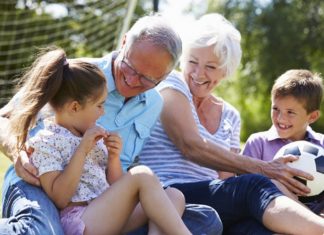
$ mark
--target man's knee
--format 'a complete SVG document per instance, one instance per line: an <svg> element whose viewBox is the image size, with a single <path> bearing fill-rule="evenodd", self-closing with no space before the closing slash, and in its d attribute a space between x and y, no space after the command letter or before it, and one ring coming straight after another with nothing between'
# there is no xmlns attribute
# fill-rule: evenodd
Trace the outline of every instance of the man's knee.
<svg viewBox="0 0 324 235"><path fill-rule="evenodd" d="M3 205L3 219L1 224L2 228L0 229L8 230L13 232L8 234L31 234L35 235L40 234L59 235L64 234L61 226L58 212L55 206L40 188L29 185L26 183L21 181L9 187L6 193Z"/></svg>
<svg viewBox="0 0 324 235"><path fill-rule="evenodd" d="M64 234L61 228L61 225L56 221L52 221L52 218L43 213L39 208L29 205L25 205L25 206L20 208L20 209L15 211L10 217L1 219L0 226L0 235L4 234L21 235L19 234L32 235L41 235L45 234L52 235L62 235ZM7 231L7 233L1 233Z"/></svg>

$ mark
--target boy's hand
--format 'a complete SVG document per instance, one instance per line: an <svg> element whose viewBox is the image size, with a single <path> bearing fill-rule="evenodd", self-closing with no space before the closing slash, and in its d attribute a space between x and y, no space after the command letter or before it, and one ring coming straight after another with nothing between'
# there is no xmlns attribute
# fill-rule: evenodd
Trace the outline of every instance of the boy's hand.
<svg viewBox="0 0 324 235"><path fill-rule="evenodd" d="M104 142L108 150L109 154L109 158L113 158L117 157L119 158L122 148L122 142L121 138L118 134L114 133L109 133L107 137L104 138Z"/></svg>
<svg viewBox="0 0 324 235"><path fill-rule="evenodd" d="M37 176L37 169L31 162L29 157L33 151L33 150L34 149L30 148L25 152L26 151L21 151L19 155L20 156L15 157L13 161L14 167L17 175L25 181L33 185L40 186L40 182L38 177Z"/></svg>
<svg viewBox="0 0 324 235"><path fill-rule="evenodd" d="M310 193L310 189L302 183L292 177L299 177L304 178L308 180L313 180L313 176L310 174L301 170L294 168L289 167L286 163L298 160L298 157L292 155L288 155L288 156L281 157L276 159L269 162L268 161L269 167L273 169L271 173L266 175L277 180L283 184L292 192L298 195L305 196L309 193Z"/></svg>

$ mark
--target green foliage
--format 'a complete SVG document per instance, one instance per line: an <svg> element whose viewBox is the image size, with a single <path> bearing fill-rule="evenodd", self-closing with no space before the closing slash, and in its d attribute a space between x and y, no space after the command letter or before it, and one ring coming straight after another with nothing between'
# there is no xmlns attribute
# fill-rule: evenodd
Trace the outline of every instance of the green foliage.
<svg viewBox="0 0 324 235"><path fill-rule="evenodd" d="M13 93L13 88L17 82L16 78L21 75L22 71L31 64L40 48L46 47L50 45L56 45L65 49L69 58L82 57L99 57L116 48L118 43L119 36L128 4L128 0L122 0L118 1L112 0L86 0L82 1L76 0L47 1L33 0L28 1L10 0L10 1L0 1L0 106L6 103ZM64 13L58 16L49 12L50 7L55 8L54 13Z"/></svg>
<svg viewBox="0 0 324 235"><path fill-rule="evenodd" d="M324 74L324 2L320 0L274 0L270 1L244 0L233 0L213 1L209 0L208 12L218 12L222 14L234 24L240 31L242 35L242 45L243 53L241 69L230 85L234 87L231 91L225 86L220 86L217 90L225 99L229 101L240 110L242 119L242 140L245 140L251 133L269 128L271 124L270 115L270 93L274 80L281 74L290 69L297 69L302 68L317 72ZM324 117L314 124L314 129L320 132L324 132ZM324 110L324 107L322 107L322 114Z"/></svg>

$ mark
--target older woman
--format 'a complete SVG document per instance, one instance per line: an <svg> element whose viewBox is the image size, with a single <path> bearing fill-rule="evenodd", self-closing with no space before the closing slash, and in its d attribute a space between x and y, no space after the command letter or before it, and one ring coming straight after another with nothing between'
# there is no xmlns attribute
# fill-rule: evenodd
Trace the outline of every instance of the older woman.
<svg viewBox="0 0 324 235"><path fill-rule="evenodd" d="M211 206L217 210L222 220L225 232L236 234L272 234L272 232L291 234L319 234L324 232L324 220L282 194L268 178L257 174L248 174L219 181L216 170L224 170L239 173L262 173L268 176L278 178L297 193L305 194L306 190L288 177L284 180L277 175L278 167L290 175L302 175L309 178L305 173L299 172L289 168L283 164L283 160L266 164L260 161L244 157L230 151L239 148L238 142L239 116L237 111L225 101L211 94L212 90L218 85L220 81L233 73L236 69L241 58L240 33L223 16L216 14L203 16L196 24L190 28L192 35L185 47L182 63L183 74L173 73L157 87L164 99L164 106L161 116L143 150L140 155L140 162L151 167L166 187L170 185L179 189L184 193L187 202L205 204ZM292 156L289 160L295 160Z"/></svg>

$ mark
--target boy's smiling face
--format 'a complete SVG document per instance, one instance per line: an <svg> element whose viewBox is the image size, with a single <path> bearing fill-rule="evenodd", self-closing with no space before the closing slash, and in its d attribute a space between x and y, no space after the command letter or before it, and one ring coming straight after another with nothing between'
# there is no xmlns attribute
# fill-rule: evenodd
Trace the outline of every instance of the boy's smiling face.
<svg viewBox="0 0 324 235"><path fill-rule="evenodd" d="M272 98L271 116L272 122L276 129L280 138L287 139L294 141L304 139L306 132L307 126L317 120L319 116L319 111L317 110L312 112L308 114L302 102L301 102L292 96L286 96L284 97L280 97Z"/></svg>

